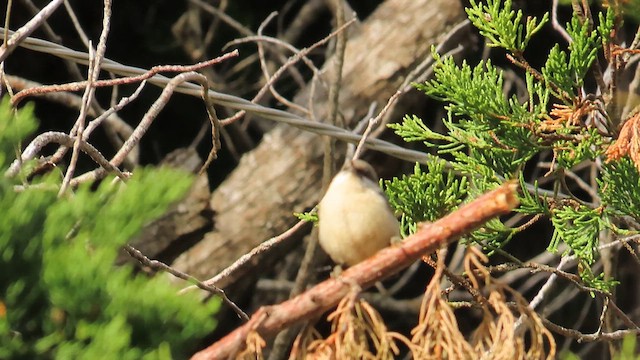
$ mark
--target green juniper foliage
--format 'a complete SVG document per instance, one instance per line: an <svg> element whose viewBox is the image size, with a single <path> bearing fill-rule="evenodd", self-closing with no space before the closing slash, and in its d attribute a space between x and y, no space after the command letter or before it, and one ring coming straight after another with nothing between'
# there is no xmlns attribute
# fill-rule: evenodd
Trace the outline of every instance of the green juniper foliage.
<svg viewBox="0 0 640 360"><path fill-rule="evenodd" d="M317 223L318 221L318 217L317 212L313 211L312 211L300 213L295 212L294 214L299 220L303 220L308 222Z"/></svg>
<svg viewBox="0 0 640 360"><path fill-rule="evenodd" d="M169 285L163 277L150 278L133 274L131 265L114 266L119 248L139 232L143 225L163 213L169 205L184 194L192 182L190 175L168 169L141 169L125 184L113 184L108 179L92 191L89 186L82 186L69 197L57 198L56 191L41 185L60 181L58 176L49 176L19 192L14 190L15 180L0 176L0 332L0 359L29 358L90 359L107 357L117 359L156 359L183 358L193 351L194 342L215 328L214 315L219 305L218 300L203 304L192 296L177 296L175 288ZM3 174L20 141L37 127L30 106L14 113L6 98L0 105L0 170Z"/></svg>
<svg viewBox="0 0 640 360"><path fill-rule="evenodd" d="M640 191L638 191L638 186L633 186L633 184L640 184L640 175L637 169L631 161L627 158L623 158L618 161L606 163L603 168L602 177L598 182L599 186L599 194L603 203L608 205L604 209L605 215L613 218L615 217L628 216L632 218L636 221L640 221Z"/></svg>
<svg viewBox="0 0 640 360"><path fill-rule="evenodd" d="M443 175L445 158L449 169L454 170L458 180L455 185L450 184L454 178L449 171L435 182L416 167L415 175L385 183L392 205L403 213L403 229L410 231L415 227L415 222L439 216L456 207L464 196L473 198L511 179L519 180L521 191L519 212L532 217L545 217L551 220L555 231L548 248L555 252L560 241L566 243L570 253L578 258L580 275L586 285L606 291L617 283L591 271L591 266L597 261L599 240L603 230L622 233L615 225L619 216L640 217L640 191L637 187L640 178L634 164L627 159L606 163L602 170L599 193L603 205L586 202L570 194L561 194L566 170L586 161L595 161L602 156L612 138L598 127L584 122L599 104L592 98L584 95L583 84L599 53L610 40L614 25L614 15L611 9L598 15L599 24L592 24L575 14L567 26L567 31L573 40L565 51L559 44L553 47L543 68L538 70L529 65L524 55L529 40L548 22L548 13L539 21L535 18L523 19L523 13L511 10L511 1L488 0L484 3L472 0L466 11L472 23L487 40L488 46L504 48L510 61L524 70L528 97L525 102L503 94L503 73L489 61L481 61L474 67L464 61L460 66L450 57L442 57L435 53L434 79L415 86L429 96L446 103L447 116L443 120L447 133L439 134L432 131L417 116L406 116L401 124L388 125L405 140L422 142L440 157L428 166L429 174L434 171ZM467 237L490 251L503 247L520 229L507 227L497 218ZM536 161L541 152L553 152L553 190L540 191L537 182L527 183L523 171L526 166ZM416 214L419 206L434 207L434 213ZM612 123L605 111L601 111L600 118L606 127ZM447 199L434 205L432 198ZM412 199L403 192L414 192Z"/></svg>
<svg viewBox="0 0 640 360"><path fill-rule="evenodd" d="M523 34L523 26L521 21L523 15L521 11L515 12L511 9L511 1L507 1L503 4L498 0L488 0L486 6L474 0L470 0L471 7L466 9L469 20L480 30L480 34L489 40L489 46L496 47L501 47L513 53L523 53L532 36L541 29L548 19L547 13L538 24L536 17L526 19L526 27Z"/></svg>
<svg viewBox="0 0 640 360"><path fill-rule="evenodd" d="M451 172L444 172L444 161L435 159L428 164L428 171L424 172L416 163L413 174L399 178L383 181L384 187L389 199L391 206L401 213L401 233L403 237L415 232L417 223L424 221L434 221L457 207L460 203L462 198L467 192L467 183L466 178L456 179Z"/></svg>

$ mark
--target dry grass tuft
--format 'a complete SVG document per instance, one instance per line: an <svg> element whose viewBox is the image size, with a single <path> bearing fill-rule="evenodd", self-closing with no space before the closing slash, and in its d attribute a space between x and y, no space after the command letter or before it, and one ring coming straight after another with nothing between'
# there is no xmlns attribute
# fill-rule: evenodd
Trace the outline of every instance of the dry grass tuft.
<svg viewBox="0 0 640 360"><path fill-rule="evenodd" d="M440 255L435 274L425 292L420 312L418 324L412 331L410 340L399 333L390 332L378 312L365 301L359 298L357 289L341 300L337 308L327 319L333 324L331 334L324 340L314 329L305 329L296 340L291 355L291 359L392 359L398 356L400 350L399 345L404 343L415 359L553 359L557 348L553 336L542 324L540 317L528 307L528 303L519 293L492 278L484 265L489 259L478 250L470 247L465 258L465 272L472 287L480 292L489 292L487 296L476 304L482 311L482 322L468 340L460 330L454 310L443 296L440 287L445 267Z"/></svg>
<svg viewBox="0 0 640 360"><path fill-rule="evenodd" d="M369 304L358 296L359 291L354 289L349 295L342 299L335 311L328 316L328 320L332 322L332 333L325 339L317 339L307 342L306 350L295 357L307 359L347 359L351 358L366 359L394 359L399 353L398 340L410 347L410 340L398 333L388 331L386 326L380 314Z"/></svg>

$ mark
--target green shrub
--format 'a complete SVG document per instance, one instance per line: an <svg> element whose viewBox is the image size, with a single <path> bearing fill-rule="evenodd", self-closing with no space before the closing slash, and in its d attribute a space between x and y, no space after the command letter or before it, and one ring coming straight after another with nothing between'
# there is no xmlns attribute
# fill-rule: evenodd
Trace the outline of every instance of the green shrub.
<svg viewBox="0 0 640 360"><path fill-rule="evenodd" d="M179 296L163 277L150 278L134 274L130 265L114 266L119 248L140 231L143 225L162 214L170 204L180 198L190 186L192 179L190 175L175 170L146 168L137 170L127 184L105 180L95 190L84 184L69 196L57 199L55 188L40 185L58 182L60 177L48 176L19 191L14 190L15 179L0 178L0 358L124 359L185 357L192 352L199 339L214 329L216 323L213 316L219 305L218 300L203 304L193 296ZM15 113L5 98L0 105L0 169L4 172L20 141L37 127L31 107L27 107Z"/></svg>
<svg viewBox="0 0 640 360"><path fill-rule="evenodd" d="M618 282L593 272L591 267L597 262L599 239L604 230L617 235L629 233L617 227L624 215L638 219L640 206L640 191L637 186L639 177L637 167L628 158L610 159L601 169L597 194L602 203L585 201L566 190L565 174L584 162L596 163L601 161L616 132L606 111L609 98L595 94L585 94L584 82L601 51L610 44L615 22L614 11L610 8L599 14L595 24L576 13L565 28L573 40L565 51L558 45L552 47L545 65L538 71L529 64L524 54L530 40L549 19L546 13L539 21L534 17L524 17L521 11L512 10L511 1L489 0L485 2L472 1L466 10L471 22L485 38L489 47L502 48L510 61L524 72L528 98L524 101L516 97L503 94L503 71L488 61L481 61L474 67L465 62L459 66L452 57L443 57L435 53L434 79L415 86L429 96L446 103L447 116L442 120L446 128L445 134L434 133L417 116L406 116L402 123L389 125L404 141L421 141L436 154L434 164L429 166L429 173L449 171L446 181L422 179L418 169L414 176L387 183L387 192L395 208L404 213L403 229L411 231L416 221L427 220L432 216L413 217L410 204L424 202L429 209L452 211L467 194L474 197L511 179L518 180L521 186L520 206L517 211L535 220L548 218L555 229L548 250L556 251L560 242L567 243L570 252L579 258L579 274L586 285L608 292ZM508 228L498 219L494 219L467 237L490 251L502 248L516 234L525 228ZM535 179L527 183L524 169L535 167L541 155L552 153L554 167L547 175L553 177L553 190L540 190ZM446 200L443 204L428 204L419 198L422 194ZM459 179L459 185L451 179L451 169ZM599 89L600 94L607 94L613 89ZM409 198L401 189L412 189ZM438 165L445 161L447 166Z"/></svg>

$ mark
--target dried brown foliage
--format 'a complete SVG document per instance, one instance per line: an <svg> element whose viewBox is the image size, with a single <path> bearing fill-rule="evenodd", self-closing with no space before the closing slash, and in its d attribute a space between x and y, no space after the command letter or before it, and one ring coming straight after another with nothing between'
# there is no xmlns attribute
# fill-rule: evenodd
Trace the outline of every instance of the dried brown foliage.
<svg viewBox="0 0 640 360"><path fill-rule="evenodd" d="M344 359L353 358L355 353L359 359L392 359L400 353L397 341L410 345L409 340L401 334L389 331L380 315L369 303L358 297L358 291L352 291L349 295L343 298L334 312L328 316L328 320L332 322L331 333L326 339L316 339L309 341L297 341L296 344L307 344L305 349L297 349L292 352L292 358L303 359ZM304 335L314 335L308 332Z"/></svg>
<svg viewBox="0 0 640 360"><path fill-rule="evenodd" d="M543 326L541 318L528 307L528 302L516 291L492 278L484 265L489 259L476 248L469 248L465 260L465 272L474 289L488 294L478 306L482 312L482 321L468 340L458 326L458 319L452 307L442 293L440 285L442 281L445 265L441 255L434 275L424 294L417 326L412 330L410 339L396 332L390 331L381 315L354 290L344 297L336 309L327 318L331 323L331 333L324 339L314 329L307 329L298 336L291 354L291 359L393 359L399 355L402 344L417 359L553 359L556 352L556 345L552 334ZM262 345L249 335L244 356L254 350L253 356L260 358Z"/></svg>
<svg viewBox="0 0 640 360"><path fill-rule="evenodd" d="M619 159L626 155L630 157L640 172L640 112L635 114L625 122L620 132L618 139L607 149L606 153L608 161Z"/></svg>

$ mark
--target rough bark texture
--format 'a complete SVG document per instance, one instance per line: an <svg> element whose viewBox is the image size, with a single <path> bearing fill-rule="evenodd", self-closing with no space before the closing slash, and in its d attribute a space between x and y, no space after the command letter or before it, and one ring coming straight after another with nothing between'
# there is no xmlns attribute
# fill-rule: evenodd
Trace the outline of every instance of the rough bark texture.
<svg viewBox="0 0 640 360"><path fill-rule="evenodd" d="M201 279L211 277L262 241L284 231L296 221L292 214L314 206L320 197L323 145L319 136L287 126L279 125L266 135L258 147L244 156L235 170L211 195L211 208L216 212L214 230L206 234L203 240L180 256L173 265ZM409 72L430 53L430 46L439 42L448 29L463 19L463 11L459 2L446 0L389 0L383 4L350 35L346 49L339 109L346 123L351 126L363 116L372 102L376 102L382 106L397 89ZM324 121L328 110L326 91L319 88L314 95L314 114L319 121ZM295 101L301 104L308 104L304 90ZM330 59L325 66L329 69L334 67ZM217 285L224 287L235 279ZM326 79L332 79L329 70Z"/></svg>

